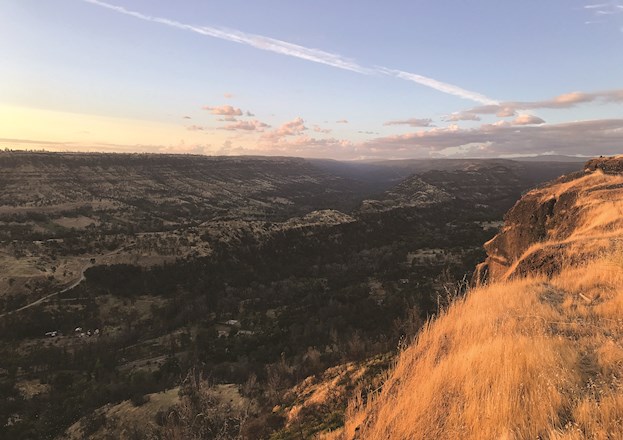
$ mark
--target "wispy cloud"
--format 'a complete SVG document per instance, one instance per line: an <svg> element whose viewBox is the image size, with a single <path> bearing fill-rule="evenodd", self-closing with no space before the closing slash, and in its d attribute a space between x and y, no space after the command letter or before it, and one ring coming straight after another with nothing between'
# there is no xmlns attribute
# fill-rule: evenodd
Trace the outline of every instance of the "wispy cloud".
<svg viewBox="0 0 623 440"><path fill-rule="evenodd" d="M432 119L428 118L425 119L412 118L404 120L391 120L384 123L383 125L387 126L400 125L407 125L413 127L430 127L434 126L432 123Z"/></svg>
<svg viewBox="0 0 623 440"><path fill-rule="evenodd" d="M597 24L606 23L611 20L615 19L615 16L620 16L623 12L623 1L611 1L602 3L588 4L584 6L584 9L591 13L597 19L584 21L587 24ZM622 32L623 28L621 28Z"/></svg>
<svg viewBox="0 0 623 440"><path fill-rule="evenodd" d="M131 153L143 152L148 153L203 154L208 154L212 153L212 149L211 144L185 144L183 141L176 145L140 144L93 143L84 144L76 142L62 141L55 142L38 140L0 138L0 146L9 148L22 149L42 149L48 151L53 151L64 152L68 151L89 152L102 152Z"/></svg>
<svg viewBox="0 0 623 440"><path fill-rule="evenodd" d="M623 13L623 2L619 1L611 1L606 3L592 4L585 5L583 9L591 10L597 15L612 15L616 14Z"/></svg>
<svg viewBox="0 0 623 440"><path fill-rule="evenodd" d="M482 118L475 113L468 111L459 112L453 113L444 117L444 120L448 122L469 121L480 121Z"/></svg>
<svg viewBox="0 0 623 440"><path fill-rule="evenodd" d="M623 89L615 90L588 93L582 92L574 92L563 94L548 100L519 102L521 101L512 101L474 107L461 112L454 113L446 117L446 121L475 120L480 120L479 115L491 114L500 117L507 117L516 116L518 111L523 110L548 109L564 109L574 107L578 105L594 102L609 103L623 103Z"/></svg>
<svg viewBox="0 0 623 440"><path fill-rule="evenodd" d="M548 150L557 154L581 155L618 154L623 143L623 119L581 121L557 124L542 124L536 119L529 120L527 116L510 121L501 120L494 124L483 124L476 128L463 129L455 125L442 128L423 129L400 135L379 137L361 142L332 138L316 138L306 134L302 120L298 118L273 131L265 133L253 148L256 153L297 155L304 157L329 157L347 159L367 157L368 158L410 158L463 156L470 157L495 157L518 154L540 154ZM531 121L530 125L521 125Z"/></svg>
<svg viewBox="0 0 623 440"><path fill-rule="evenodd" d="M194 125L186 126L187 130L192 131L204 131L205 129L205 127L192 124Z"/></svg>
<svg viewBox="0 0 623 440"><path fill-rule="evenodd" d="M482 154L484 147L488 155L539 153L550 151L562 154L617 154L623 142L623 119L581 121L557 124L535 124L518 127L522 120L517 124L507 121L500 121L494 124L484 124L479 127L468 129L461 129L455 125L445 128L438 128L399 135L376 138L359 146L359 150L384 155L402 155L406 157L424 156L462 147L474 154Z"/></svg>
<svg viewBox="0 0 623 440"><path fill-rule="evenodd" d="M239 120L234 116L225 116L221 118L216 119L218 120L216 121L223 122L236 122Z"/></svg>
<svg viewBox="0 0 623 440"><path fill-rule="evenodd" d="M86 144L71 142L1 138L0 147L21 148L43 148L53 151L64 151L168 152L204 154L246 154L291 155L305 157L329 157L345 159L364 158L406 158L451 156L480 157L494 157L517 154L540 154L548 150L557 154L582 155L606 155L619 154L623 139L623 119L595 120L571 122L558 124L539 124L519 126L512 121L500 121L494 124L483 124L479 127L464 129L454 125L444 128L436 128L392 136L379 137L362 142L327 137L315 138L309 135L302 119L296 118L273 130L265 132L257 141L234 145L228 140L221 148L207 144L183 143L167 145L92 143ZM376 133L362 132L369 135Z"/></svg>
<svg viewBox="0 0 623 440"><path fill-rule="evenodd" d="M538 125L546 123L543 119L538 117L534 115L526 114L522 114L516 117L512 122L513 125Z"/></svg>
<svg viewBox="0 0 623 440"><path fill-rule="evenodd" d="M165 18L153 16L134 11L99 0L82 0L82 1L142 20L160 24L210 37L216 38L250 46L255 48L330 66L341 69L367 75L378 74L386 75L416 83L452 95L484 104L496 104L496 101L481 94L464 89L458 86L417 74L379 66L372 68L364 67L353 60L334 53L307 47L264 36L247 33L232 29L190 25Z"/></svg>
<svg viewBox="0 0 623 440"><path fill-rule="evenodd" d="M233 131L237 131L241 130L246 131L260 131L258 132L264 131L264 129L271 126L258 120L252 120L250 121L237 121L231 124L226 125L220 128L226 130Z"/></svg>
<svg viewBox="0 0 623 440"><path fill-rule="evenodd" d="M312 127L314 132L326 134L331 133L332 130L327 128L322 128L321 126L317 125L313 125L313 127Z"/></svg>

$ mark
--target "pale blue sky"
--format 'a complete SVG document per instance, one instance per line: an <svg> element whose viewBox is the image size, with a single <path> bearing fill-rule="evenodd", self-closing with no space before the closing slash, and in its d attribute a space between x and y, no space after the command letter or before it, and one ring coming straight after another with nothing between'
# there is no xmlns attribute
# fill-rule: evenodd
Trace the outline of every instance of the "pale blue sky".
<svg viewBox="0 0 623 440"><path fill-rule="evenodd" d="M497 1L356 1L241 1L53 0L0 0L0 145L27 148L198 152L208 154L275 154L352 159L373 157L392 158L460 155L493 156L550 152L587 155L620 153L623 142L623 0L599 3L576 0L507 2Z"/></svg>

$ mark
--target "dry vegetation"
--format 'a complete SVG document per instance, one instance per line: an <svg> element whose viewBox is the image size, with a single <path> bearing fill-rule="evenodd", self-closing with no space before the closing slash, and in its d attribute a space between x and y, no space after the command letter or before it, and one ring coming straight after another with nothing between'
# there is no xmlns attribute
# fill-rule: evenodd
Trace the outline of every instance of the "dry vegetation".
<svg viewBox="0 0 623 440"><path fill-rule="evenodd" d="M612 254L623 227L623 192L620 187L623 186L623 175L608 175L598 170L569 181L563 180L552 185L532 191L525 196L524 203L518 203L513 210L520 211L518 215L510 211L511 220L500 235L485 245L490 253L502 266L491 271L493 277L498 280L505 280L528 273L552 271L552 264L558 268L565 264L577 264L600 255ZM543 229L544 236L532 241L524 250L521 245L507 246L516 248L508 251L511 255L501 255L495 248L503 239L514 241L522 235L535 234L534 229ZM529 201L541 207L551 204L550 211L540 224L527 225L521 211L530 211ZM515 221L511 221L513 216L520 217Z"/></svg>
<svg viewBox="0 0 623 440"><path fill-rule="evenodd" d="M352 404L345 430L346 438L387 439L418 439L441 438L481 439L485 438L526 439L542 438L561 439L591 438L600 439L623 438L623 390L620 383L623 371L623 263L612 259L595 261L580 269L568 269L549 281L542 278L531 278L493 285L473 292L463 301L457 302L440 318L426 327L412 346L403 352L390 378L379 397L366 405Z"/></svg>
<svg viewBox="0 0 623 440"><path fill-rule="evenodd" d="M402 352L392 373L379 394L366 402L351 401L343 431L334 433L334 438L361 439L618 439L623 438L623 264L623 251L619 242L622 236L623 193L620 188L623 178L596 171L579 179L536 190L544 204L551 196L559 200L573 191L573 203L547 218L548 235L545 241L533 244L518 260L545 248L557 249L560 269L550 276L518 273L512 261L509 271L496 283L475 289L426 326L411 346Z"/></svg>

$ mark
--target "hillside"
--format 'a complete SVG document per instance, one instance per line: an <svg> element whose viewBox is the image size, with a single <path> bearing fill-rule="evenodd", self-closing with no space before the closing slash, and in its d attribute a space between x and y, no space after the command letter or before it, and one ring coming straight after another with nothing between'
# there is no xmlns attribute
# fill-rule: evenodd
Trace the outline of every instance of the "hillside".
<svg viewBox="0 0 623 440"><path fill-rule="evenodd" d="M465 280L485 255L481 244L494 236L503 214L533 182L526 173L546 178L554 173L537 163L527 166L510 161L489 160L402 162L380 165L327 164L295 158L215 158L199 156L23 153L0 152L0 179L3 183L0 212L0 386L6 399L0 403L0 438L55 438L63 433L79 437L86 432L116 438L116 428L126 424L132 429L181 431L225 428L247 433L245 438L299 439L342 426L347 403L358 388L376 389L395 355L398 344L416 334L422 323L446 302L447 290L457 280ZM253 410L231 417L228 404L212 406L222 390L234 391L249 401ZM210 415L201 423L184 427L177 415L201 413L207 404ZM184 391L183 381L192 374L203 385ZM179 401L167 397L178 386ZM136 415L118 421L120 412ZM166 427L159 413L176 426Z"/></svg>
<svg viewBox="0 0 623 440"><path fill-rule="evenodd" d="M131 224L133 230L142 231L191 223L219 218L271 218L282 219L316 209L340 207L345 210L352 204L360 185L355 181L324 172L303 159L274 157L214 157L187 155L116 154L87 153L0 152L0 187L4 188L0 196L0 213L3 217L36 214L34 221L44 214L53 219L65 217L74 218L83 216L100 229L127 229ZM61 222L58 226L82 228L79 223L65 225Z"/></svg>
<svg viewBox="0 0 623 440"><path fill-rule="evenodd" d="M334 438L357 439L584 439L606 439L623 438L623 390L620 379L623 375L623 254L619 241L623 238L623 157L590 161L583 172L568 176L526 194L508 214L504 228L486 247L489 254L483 270L488 268L488 276L481 272L480 283L488 279L488 284L473 290L426 326L411 345L400 354L397 363L379 394L366 402L352 401L343 431L334 433Z"/></svg>

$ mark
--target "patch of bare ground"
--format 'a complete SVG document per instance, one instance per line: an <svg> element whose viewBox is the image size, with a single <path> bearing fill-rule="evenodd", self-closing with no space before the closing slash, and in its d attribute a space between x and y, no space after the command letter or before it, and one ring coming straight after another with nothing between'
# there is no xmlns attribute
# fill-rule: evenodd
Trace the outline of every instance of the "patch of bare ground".
<svg viewBox="0 0 623 440"><path fill-rule="evenodd" d="M157 416L159 412L165 412L180 402L178 387L162 392L149 394L144 397L144 403L137 405L131 401L127 400L115 405L107 405L97 410L92 414L81 419L70 427L62 438L70 440L81 440L86 438L96 440L102 440L111 438L124 439L131 439L133 434L140 432L149 432L156 429L158 425Z"/></svg>
<svg viewBox="0 0 623 440"><path fill-rule="evenodd" d="M85 229L88 226L97 224L97 220L89 217L83 216L78 216L76 217L61 217L54 220L54 224L55 223L65 228Z"/></svg>

